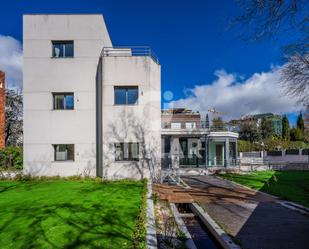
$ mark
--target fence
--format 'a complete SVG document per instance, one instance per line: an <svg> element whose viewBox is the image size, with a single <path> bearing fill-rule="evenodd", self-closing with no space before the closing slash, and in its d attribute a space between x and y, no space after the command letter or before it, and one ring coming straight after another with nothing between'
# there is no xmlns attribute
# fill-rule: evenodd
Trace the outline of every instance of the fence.
<svg viewBox="0 0 309 249"><path fill-rule="evenodd" d="M309 149L295 150L297 149L293 149L289 150L275 151L271 151L265 152L267 151L253 152L240 152L239 154L240 164L243 165L279 165L277 166L284 165L297 165L295 164L301 165L299 164L306 165L309 169Z"/></svg>
<svg viewBox="0 0 309 249"><path fill-rule="evenodd" d="M118 57L122 57L141 56L148 56L152 58L155 63L159 64L159 60L158 58L151 48L147 46L138 46L124 47L118 46L116 47L104 47L103 50L102 55L107 57L109 56Z"/></svg>

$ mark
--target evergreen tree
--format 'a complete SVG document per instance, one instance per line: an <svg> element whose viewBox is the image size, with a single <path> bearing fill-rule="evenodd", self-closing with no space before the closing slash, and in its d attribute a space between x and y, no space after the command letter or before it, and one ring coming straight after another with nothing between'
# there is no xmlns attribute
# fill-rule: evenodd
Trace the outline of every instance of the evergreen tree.
<svg viewBox="0 0 309 249"><path fill-rule="evenodd" d="M206 114L205 127L205 128L209 128L210 127L209 122L209 116L210 115Z"/></svg>
<svg viewBox="0 0 309 249"><path fill-rule="evenodd" d="M302 112L300 112L297 119L297 128L299 128L304 134L304 122L302 114Z"/></svg>
<svg viewBox="0 0 309 249"><path fill-rule="evenodd" d="M303 141L304 139L304 134L301 130L301 129L297 127L293 127L290 131L290 137L291 141Z"/></svg>
<svg viewBox="0 0 309 249"><path fill-rule="evenodd" d="M286 115L285 114L282 120L282 138L287 141L290 140L290 126L289 121Z"/></svg>
<svg viewBox="0 0 309 249"><path fill-rule="evenodd" d="M272 137L273 133L273 126L272 121L271 119L263 118L262 117L261 123L260 130L262 138L263 139L267 139L271 137Z"/></svg>

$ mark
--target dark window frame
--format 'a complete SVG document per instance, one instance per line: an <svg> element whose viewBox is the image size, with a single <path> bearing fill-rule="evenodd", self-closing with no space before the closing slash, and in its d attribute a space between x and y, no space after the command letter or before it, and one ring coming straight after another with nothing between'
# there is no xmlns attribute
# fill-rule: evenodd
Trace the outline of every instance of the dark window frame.
<svg viewBox="0 0 309 249"><path fill-rule="evenodd" d="M64 58L74 58L74 40L53 40L51 41L52 45L52 58L57 58L55 59ZM63 56L58 56L58 58L55 54L54 47L56 45L61 45L65 46L65 44L72 44L72 55L70 56L66 56L65 54L65 50L64 48L64 52Z"/></svg>
<svg viewBox="0 0 309 249"><path fill-rule="evenodd" d="M70 111L75 109L75 103L74 92L52 92L53 100L53 110L68 110ZM65 99L65 97L68 96L72 95L73 97L73 108L66 108L64 103L64 107L63 109L59 108L56 108L56 104L55 97L58 95L64 95L64 101ZM65 101L63 102L65 103Z"/></svg>
<svg viewBox="0 0 309 249"><path fill-rule="evenodd" d="M52 147L53 145L54 153L54 161L57 162L74 162L75 160L75 145L73 144L53 144ZM67 146L73 146L73 151L72 149L73 153L73 159L67 159L61 160L57 159L57 146L66 146L66 150L68 150Z"/></svg>
<svg viewBox="0 0 309 249"><path fill-rule="evenodd" d="M139 87L137 86L114 86L114 105L119 105L121 106L126 105L133 106L138 105L139 99ZM116 103L116 90L118 89L124 89L125 91L125 102L124 104L118 103ZM137 98L136 103L132 104L129 104L128 101L128 90L132 90L130 89L136 89L137 91Z"/></svg>
<svg viewBox="0 0 309 249"><path fill-rule="evenodd" d="M116 143L114 144L115 152L115 161L120 162L125 161L123 162L128 162L133 161L131 162L136 162L140 160L140 143L138 142L129 142L127 143ZM132 145L137 145L137 157L134 157L132 147ZM121 155L117 155L117 146L120 146L121 151ZM126 153L125 150L125 149L127 149ZM126 148L125 146L126 144Z"/></svg>

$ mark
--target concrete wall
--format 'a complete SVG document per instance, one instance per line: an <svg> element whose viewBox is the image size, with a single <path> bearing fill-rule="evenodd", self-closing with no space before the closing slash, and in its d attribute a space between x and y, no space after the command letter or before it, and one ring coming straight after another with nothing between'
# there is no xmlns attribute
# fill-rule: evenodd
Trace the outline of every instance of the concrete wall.
<svg viewBox="0 0 309 249"><path fill-rule="evenodd" d="M245 156L244 153L240 152L239 155L240 162L244 165L249 164L264 164L279 163L277 164L284 163L308 163L309 161L308 155L302 155L301 150L299 150L299 154L297 155L290 154L286 154L285 151L280 151L281 155L277 156L275 156L267 155L267 151L256 152L252 152L250 156ZM250 153L246 153L248 154L250 155Z"/></svg>
<svg viewBox="0 0 309 249"><path fill-rule="evenodd" d="M147 56L111 56L107 57L103 57L103 137L103 176L108 179L131 178L157 177L159 173L161 160L161 111L160 107L161 103L160 99L161 93L160 66ZM138 142L140 145L140 160L137 162L115 161L115 151L114 144L118 142ZM114 105L114 86L138 86L138 105L126 105L122 106Z"/></svg>
<svg viewBox="0 0 309 249"><path fill-rule="evenodd" d="M23 15L23 44L24 62L23 66L24 100L24 172L36 175L59 175L64 176L80 174L88 174L95 175L95 78L100 52L104 46L112 46L102 15ZM52 40L74 40L74 58L52 58ZM74 110L53 110L53 103L52 92L74 92ZM54 162L53 144L75 144L75 161Z"/></svg>

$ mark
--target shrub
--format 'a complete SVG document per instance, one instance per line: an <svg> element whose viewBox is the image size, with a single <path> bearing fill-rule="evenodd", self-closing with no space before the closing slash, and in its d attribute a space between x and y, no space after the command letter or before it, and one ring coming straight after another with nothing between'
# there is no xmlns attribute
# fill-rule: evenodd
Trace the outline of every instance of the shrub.
<svg viewBox="0 0 309 249"><path fill-rule="evenodd" d="M260 151L262 150L262 146L258 143L253 143L248 141L242 140L238 140L238 152L247 152L256 151Z"/></svg>
<svg viewBox="0 0 309 249"><path fill-rule="evenodd" d="M238 140L238 152L242 152L261 151L263 150L268 151L275 151L284 149L287 150L293 150L304 149L308 148L308 144L304 142L300 141L287 141L280 139L267 139L269 140L264 140L264 146L261 145L261 143L252 143L248 141L240 140Z"/></svg>
<svg viewBox="0 0 309 249"><path fill-rule="evenodd" d="M5 148L0 150L0 168L3 169L21 170L23 167L23 148L19 147L7 147Z"/></svg>

